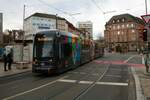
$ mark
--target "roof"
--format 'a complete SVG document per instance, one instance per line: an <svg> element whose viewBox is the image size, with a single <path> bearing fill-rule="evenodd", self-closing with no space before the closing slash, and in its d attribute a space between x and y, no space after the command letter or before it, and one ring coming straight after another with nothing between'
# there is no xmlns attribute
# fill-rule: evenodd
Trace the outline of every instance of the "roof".
<svg viewBox="0 0 150 100"><path fill-rule="evenodd" d="M49 34L49 33L52 35L58 34L55 32L59 32L60 35L62 35L70 37L77 37L79 36L69 32L68 33L60 31L56 29L56 30L43 31L38 32L36 35L45 34ZM54 33L50 33L51 32L52 32Z"/></svg>
<svg viewBox="0 0 150 100"><path fill-rule="evenodd" d="M124 18L125 20L125 22L134 22L139 24L143 24L144 25L145 24L143 20L139 18L127 13L127 14L116 15L111 18L107 23L108 24L112 24L112 21L115 20L116 20Z"/></svg>
<svg viewBox="0 0 150 100"><path fill-rule="evenodd" d="M60 17L56 15L49 14L41 13L35 13L26 18L24 19L26 20L34 16L38 17L51 18L56 19L56 17L60 20L65 20L65 18Z"/></svg>

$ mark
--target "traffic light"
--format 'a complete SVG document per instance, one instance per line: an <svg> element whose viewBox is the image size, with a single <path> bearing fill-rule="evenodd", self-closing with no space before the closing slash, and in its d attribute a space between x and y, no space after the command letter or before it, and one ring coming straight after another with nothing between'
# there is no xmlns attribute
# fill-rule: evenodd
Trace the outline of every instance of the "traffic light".
<svg viewBox="0 0 150 100"><path fill-rule="evenodd" d="M143 32L143 41L147 41L147 29L144 29Z"/></svg>

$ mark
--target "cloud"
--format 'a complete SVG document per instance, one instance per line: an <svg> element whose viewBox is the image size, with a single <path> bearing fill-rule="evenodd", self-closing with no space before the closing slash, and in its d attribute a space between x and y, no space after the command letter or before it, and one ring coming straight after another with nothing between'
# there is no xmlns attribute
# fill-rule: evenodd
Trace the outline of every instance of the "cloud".
<svg viewBox="0 0 150 100"><path fill-rule="evenodd" d="M71 22L72 22L75 26L77 21L85 21L90 20L93 22L94 30L93 28L94 36L96 37L98 33L103 33L105 24L112 16L124 13L129 13L135 16L141 17L140 16L144 14L145 14L145 4L144 6L145 1L144 0L1 0L0 7L0 11L4 13L4 29L19 28L23 27L22 26L23 6L25 3L26 5L26 17L36 12L41 12L51 14L57 14L65 18ZM109 13L108 13L104 15L101 10L100 10L101 9L105 12L113 11L115 10L117 12ZM77 15L71 16L68 14L73 14L75 13L82 13ZM150 13L150 8L149 10L150 4L148 0L148 10ZM95 1L96 2L96 5L93 3L93 1ZM97 5L101 8L99 9L97 6L95 6ZM66 12L67 12L67 14L63 13Z"/></svg>

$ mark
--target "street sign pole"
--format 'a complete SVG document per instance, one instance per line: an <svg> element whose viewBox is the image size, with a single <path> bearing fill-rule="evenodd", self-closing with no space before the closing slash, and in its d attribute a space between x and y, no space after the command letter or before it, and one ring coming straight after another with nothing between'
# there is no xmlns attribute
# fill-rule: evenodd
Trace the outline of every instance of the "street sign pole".
<svg viewBox="0 0 150 100"><path fill-rule="evenodd" d="M150 25L149 27L150 23L150 15L149 13L148 15L146 10L146 15L143 15L141 16L142 18L146 24L144 28L147 30L147 35L146 48L148 50L150 50L149 46L150 48ZM147 2L147 1L146 0L146 2Z"/></svg>
<svg viewBox="0 0 150 100"><path fill-rule="evenodd" d="M146 16L147 14L147 0L145 0L145 6Z"/></svg>

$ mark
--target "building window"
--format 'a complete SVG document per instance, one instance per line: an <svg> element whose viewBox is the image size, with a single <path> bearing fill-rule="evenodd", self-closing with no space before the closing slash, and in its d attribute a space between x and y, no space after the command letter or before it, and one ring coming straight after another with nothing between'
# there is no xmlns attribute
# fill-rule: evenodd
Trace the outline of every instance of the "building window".
<svg viewBox="0 0 150 100"><path fill-rule="evenodd" d="M120 29L120 25L118 25L117 28Z"/></svg>
<svg viewBox="0 0 150 100"><path fill-rule="evenodd" d="M39 26L39 23L37 23L37 26Z"/></svg>
<svg viewBox="0 0 150 100"><path fill-rule="evenodd" d="M118 35L120 35L120 31L118 31Z"/></svg>
<svg viewBox="0 0 150 100"><path fill-rule="evenodd" d="M115 23L115 20L113 20L113 23Z"/></svg>
<svg viewBox="0 0 150 100"><path fill-rule="evenodd" d="M34 26L37 24L33 23L33 27Z"/></svg>
<svg viewBox="0 0 150 100"><path fill-rule="evenodd" d="M34 20L35 20L35 17L31 18Z"/></svg>
<svg viewBox="0 0 150 100"><path fill-rule="evenodd" d="M115 29L115 25L114 24L113 29Z"/></svg>
<svg viewBox="0 0 150 100"><path fill-rule="evenodd" d="M119 22L119 19L116 21Z"/></svg>
<svg viewBox="0 0 150 100"><path fill-rule="evenodd" d="M132 39L134 41L137 39L133 36Z"/></svg>
<svg viewBox="0 0 150 100"><path fill-rule="evenodd" d="M129 26L129 24L127 24L127 29Z"/></svg>
<svg viewBox="0 0 150 100"><path fill-rule="evenodd" d="M132 29L134 26L134 24L131 24Z"/></svg>
<svg viewBox="0 0 150 100"><path fill-rule="evenodd" d="M124 28L125 27L123 23L122 28Z"/></svg>
<svg viewBox="0 0 150 100"><path fill-rule="evenodd" d="M126 20L123 18L122 21L123 22Z"/></svg>
<svg viewBox="0 0 150 100"><path fill-rule="evenodd" d="M132 33L135 33L135 30L133 28Z"/></svg>
<svg viewBox="0 0 150 100"><path fill-rule="evenodd" d="M38 16L36 19L39 20Z"/></svg>

